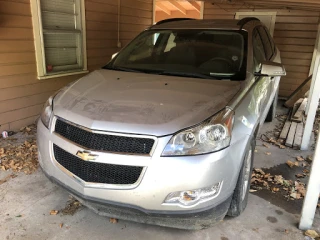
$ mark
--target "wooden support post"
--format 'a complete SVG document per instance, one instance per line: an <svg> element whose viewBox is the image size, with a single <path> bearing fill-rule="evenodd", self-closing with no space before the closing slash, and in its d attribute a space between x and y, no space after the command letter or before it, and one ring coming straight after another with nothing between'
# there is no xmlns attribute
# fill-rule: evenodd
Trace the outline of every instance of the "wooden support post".
<svg viewBox="0 0 320 240"><path fill-rule="evenodd" d="M306 113L307 117L303 136L301 146L301 150L307 150L309 146L312 131L316 113L318 106L319 102L320 90L320 52L318 51L314 69L312 83L309 94L308 102L310 106L309 107L308 111L306 111Z"/></svg>
<svg viewBox="0 0 320 240"><path fill-rule="evenodd" d="M307 190L303 205L300 222L299 227L299 229L303 230L307 230L311 228L312 226L318 201L319 197L320 187L320 176L319 172L320 166L320 133L317 140L315 152L313 158L310 176L309 179L307 186Z"/></svg>
<svg viewBox="0 0 320 240"><path fill-rule="evenodd" d="M309 73L309 76L313 73L316 67L316 61L318 54L319 56L320 48L320 24L318 24L318 29L316 41L313 54L312 60ZM306 112L308 112L310 107L310 99L309 97L308 102L306 108ZM311 86L310 89L312 89L314 88L315 78L312 78Z"/></svg>

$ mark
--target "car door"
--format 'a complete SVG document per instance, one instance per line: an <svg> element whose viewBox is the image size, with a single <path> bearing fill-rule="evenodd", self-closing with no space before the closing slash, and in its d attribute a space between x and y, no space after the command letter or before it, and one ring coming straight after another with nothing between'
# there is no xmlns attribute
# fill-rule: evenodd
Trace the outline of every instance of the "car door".
<svg viewBox="0 0 320 240"><path fill-rule="evenodd" d="M255 86L253 90L253 91L255 102L251 104L255 104L255 106L251 106L256 110L256 114L259 115L260 121L260 123L263 123L269 109L268 109L267 105L270 95L271 88L270 83L270 78L265 76L256 76L255 79ZM255 72L259 72L261 67L261 63L267 60L267 57L264 44L263 43L261 36L257 28L253 30L253 50L254 70Z"/></svg>

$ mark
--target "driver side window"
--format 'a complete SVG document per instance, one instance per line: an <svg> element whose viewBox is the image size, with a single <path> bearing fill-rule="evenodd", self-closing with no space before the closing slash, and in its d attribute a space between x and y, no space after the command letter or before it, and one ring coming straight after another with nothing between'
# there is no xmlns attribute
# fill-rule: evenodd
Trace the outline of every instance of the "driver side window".
<svg viewBox="0 0 320 240"><path fill-rule="evenodd" d="M255 71L259 71L259 65L264 61L266 61L266 56L264 50L263 43L260 36L259 32L255 29L253 32L253 48Z"/></svg>

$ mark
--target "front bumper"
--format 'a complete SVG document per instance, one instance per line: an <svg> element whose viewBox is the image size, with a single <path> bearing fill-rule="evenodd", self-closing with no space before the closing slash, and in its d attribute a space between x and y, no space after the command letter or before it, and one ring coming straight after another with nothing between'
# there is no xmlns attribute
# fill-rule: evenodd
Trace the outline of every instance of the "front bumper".
<svg viewBox="0 0 320 240"><path fill-rule="evenodd" d="M101 216L136 222L155 225L166 227L193 230L198 230L207 228L222 220L226 214L230 205L232 198L231 196L222 203L216 206L206 210L184 213L179 212L173 213L147 213L128 206L122 205L121 206L116 203L104 202L99 199L81 195L63 183L53 177L48 176L44 171L44 174L54 183L64 188L83 204L85 206L92 210L97 214Z"/></svg>
<svg viewBox="0 0 320 240"><path fill-rule="evenodd" d="M166 216L175 216L179 217L189 215L196 219L198 217L210 221L216 221L225 215L229 205L231 197L235 187L243 157L240 153L243 153L249 139L249 136L233 144L228 148L218 152L214 153L196 156L176 157L161 157L161 153L171 136L158 138L157 145L153 155L148 157L118 155L120 154L99 153L99 161L106 163L136 166L142 166L145 170L137 185L127 188L81 182L65 169L55 160L53 152L53 143L73 154L84 149L60 137L47 129L40 120L38 123L38 137L39 159L40 164L43 170L48 177L59 184L78 197L89 207L102 214L104 209L109 209L105 215L141 222L152 223L158 213L167 220ZM197 189L214 185L219 182L223 182L220 192L215 198L188 207L177 204L167 204L163 203L168 194L173 192L180 191ZM119 217L121 211L117 208L131 209L129 212L138 212L145 216L140 220L126 212L124 217ZM187 224L187 218L181 222L181 227ZM117 206L111 210L110 206ZM159 225L168 226L164 223ZM173 223L168 223L169 227Z"/></svg>

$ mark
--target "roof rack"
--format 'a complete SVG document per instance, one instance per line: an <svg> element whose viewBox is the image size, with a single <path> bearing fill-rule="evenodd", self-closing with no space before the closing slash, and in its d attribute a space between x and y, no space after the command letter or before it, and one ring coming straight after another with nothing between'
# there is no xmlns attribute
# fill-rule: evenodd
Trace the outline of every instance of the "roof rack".
<svg viewBox="0 0 320 240"><path fill-rule="evenodd" d="M168 19L162 20L156 23L155 25L158 25L169 22L181 21L186 20L197 20L193 18L172 18Z"/></svg>
<svg viewBox="0 0 320 240"><path fill-rule="evenodd" d="M240 30L242 29L244 25L251 21L259 21L260 23L260 19L253 17L247 17L245 18L244 18L238 21L237 25L240 26Z"/></svg>

